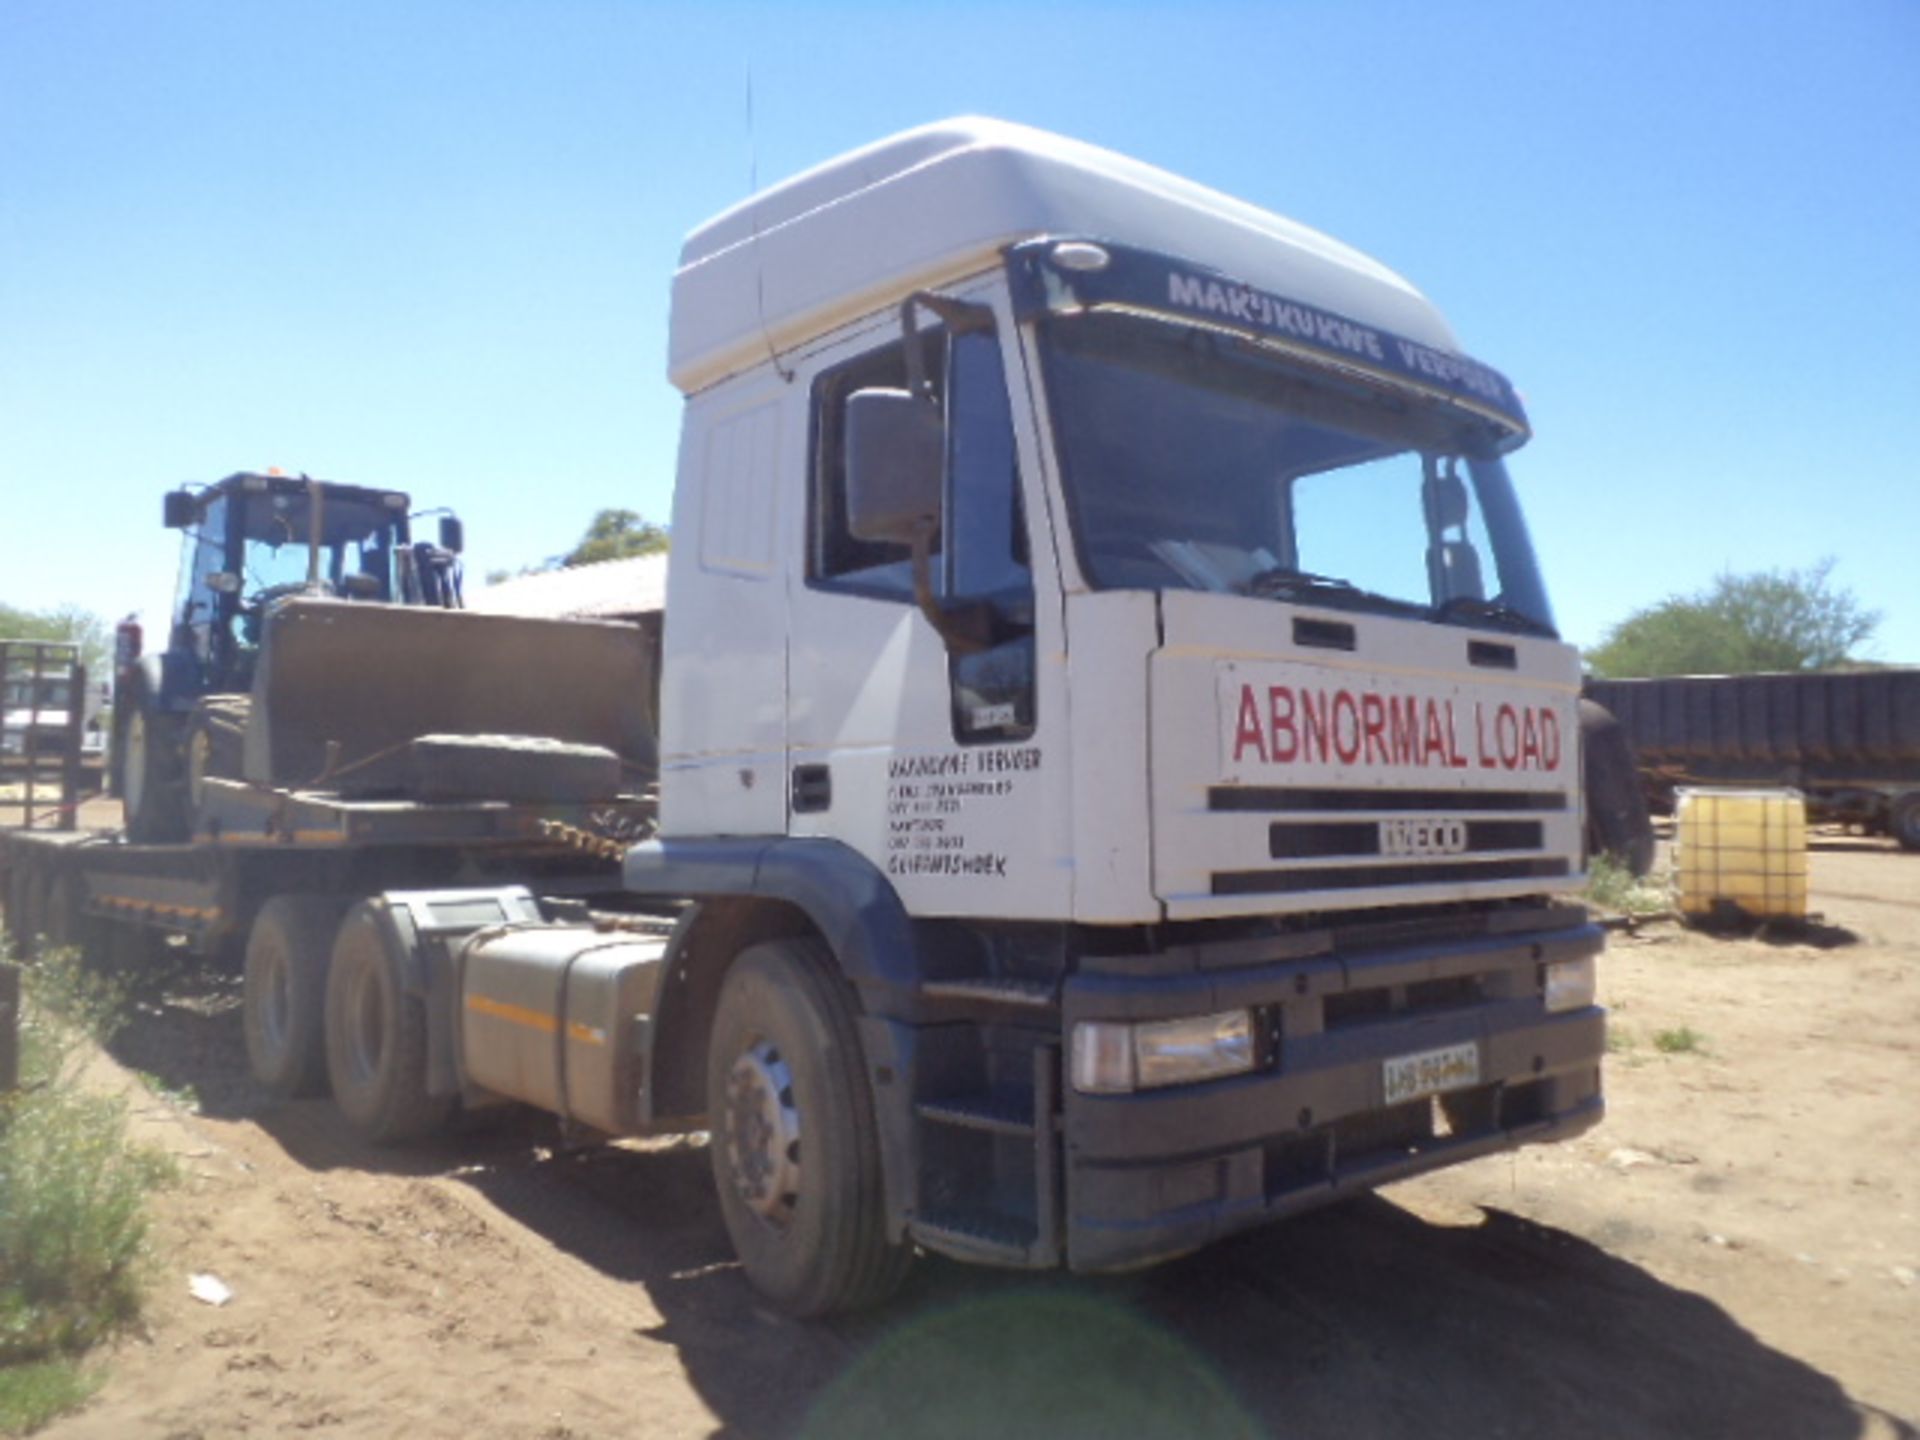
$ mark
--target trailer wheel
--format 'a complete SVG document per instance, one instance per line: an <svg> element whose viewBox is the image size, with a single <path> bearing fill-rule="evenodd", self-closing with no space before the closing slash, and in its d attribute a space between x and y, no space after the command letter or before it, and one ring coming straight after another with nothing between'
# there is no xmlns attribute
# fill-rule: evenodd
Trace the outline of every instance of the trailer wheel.
<svg viewBox="0 0 1920 1440"><path fill-rule="evenodd" d="M911 1250L887 1243L876 1127L851 1006L835 976L831 956L817 941L783 940L752 946L735 960L724 979L711 1037L708 1068L710 1153L725 1224L748 1277L758 1289L794 1316L815 1316L879 1303L897 1287L911 1261Z"/></svg>
<svg viewBox="0 0 1920 1440"><path fill-rule="evenodd" d="M1586 806L1586 855L1612 854L1627 865L1634 876L1646 875L1654 859L1655 841L1631 743L1619 721L1603 707L1583 698L1578 707L1582 744L1582 761Z"/></svg>
<svg viewBox="0 0 1920 1440"><path fill-rule="evenodd" d="M396 960L389 952L365 902L348 913L333 944L325 991L325 1049L327 1070L336 1103L352 1127L367 1141L384 1143L416 1138L442 1127L452 1114L453 1100L427 1093L427 1019L421 997L407 993Z"/></svg>
<svg viewBox="0 0 1920 1440"><path fill-rule="evenodd" d="M1911 851L1920 850L1920 791L1912 791L1897 797L1890 810L1889 821L1890 832L1903 849Z"/></svg>
<svg viewBox="0 0 1920 1440"><path fill-rule="evenodd" d="M243 1028L251 1070L257 1082L277 1099L320 1095L326 1087L325 1013L329 962L340 905L321 896L277 896L264 903L255 919L246 944L243 989Z"/></svg>
<svg viewBox="0 0 1920 1440"><path fill-rule="evenodd" d="M28 959L32 953L39 924L40 883L36 868L17 855L8 873L8 886L6 898L6 929L11 940L14 957L20 960Z"/></svg>
<svg viewBox="0 0 1920 1440"><path fill-rule="evenodd" d="M128 717L122 783L125 826L129 837L137 843L176 843L190 838L187 815L179 717L154 710L143 703Z"/></svg>
<svg viewBox="0 0 1920 1440"><path fill-rule="evenodd" d="M100 923L85 912L80 878L70 871L52 876L45 888L40 917L47 944L54 948L76 950L87 964L98 966L104 962L103 932Z"/></svg>

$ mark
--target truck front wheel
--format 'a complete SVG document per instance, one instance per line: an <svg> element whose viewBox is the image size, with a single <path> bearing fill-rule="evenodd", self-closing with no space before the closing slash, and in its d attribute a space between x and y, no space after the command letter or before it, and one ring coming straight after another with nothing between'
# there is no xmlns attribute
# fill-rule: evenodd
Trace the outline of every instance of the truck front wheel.
<svg viewBox="0 0 1920 1440"><path fill-rule="evenodd" d="M243 1027L251 1070L257 1082L277 1099L321 1094L327 1084L324 1021L329 959L341 906L322 896L277 896L264 903L250 929L244 958Z"/></svg>
<svg viewBox="0 0 1920 1440"><path fill-rule="evenodd" d="M1889 818L1890 832L1903 848L1910 851L1920 851L1920 790L1900 795L1892 805Z"/></svg>
<svg viewBox="0 0 1920 1440"><path fill-rule="evenodd" d="M851 1005L836 978L830 954L817 942L794 939L753 945L734 961L723 982L708 1052L708 1110L712 1163L725 1224L749 1280L793 1316L816 1316L878 1303L896 1288L911 1261L911 1251L886 1241L876 1125Z"/></svg>
<svg viewBox="0 0 1920 1440"><path fill-rule="evenodd" d="M407 992L395 958L388 951L369 907L363 903L347 915L334 942L326 983L324 1032L327 1070L335 1101L353 1129L369 1142L382 1143L415 1138L439 1129L451 1115L453 1101L427 1093L427 1020L422 998Z"/></svg>

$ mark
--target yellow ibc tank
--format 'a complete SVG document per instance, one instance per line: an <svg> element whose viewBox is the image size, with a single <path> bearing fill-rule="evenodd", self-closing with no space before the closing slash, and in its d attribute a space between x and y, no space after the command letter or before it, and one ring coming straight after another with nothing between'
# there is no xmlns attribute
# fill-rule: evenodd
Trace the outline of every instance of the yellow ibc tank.
<svg viewBox="0 0 1920 1440"><path fill-rule="evenodd" d="M1676 842L1680 907L1687 916L1707 916L1719 906L1729 904L1756 918L1805 918L1808 868L1804 797L1795 790L1683 790L1679 792Z"/></svg>

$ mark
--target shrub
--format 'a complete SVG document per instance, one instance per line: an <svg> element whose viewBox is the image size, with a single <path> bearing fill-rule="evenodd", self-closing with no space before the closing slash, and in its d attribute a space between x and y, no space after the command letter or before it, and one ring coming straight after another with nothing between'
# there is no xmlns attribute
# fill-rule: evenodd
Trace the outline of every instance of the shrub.
<svg viewBox="0 0 1920 1440"><path fill-rule="evenodd" d="M1659 1030L1653 1037L1654 1046L1664 1054L1684 1054L1705 1052L1705 1037L1684 1025L1676 1028Z"/></svg>
<svg viewBox="0 0 1920 1440"><path fill-rule="evenodd" d="M1625 862L1610 853L1591 857L1586 897L1596 907L1632 916L1645 916L1668 912L1673 906L1671 875L1664 873L1636 876Z"/></svg>
<svg viewBox="0 0 1920 1440"><path fill-rule="evenodd" d="M83 971L70 953L51 952L26 966L20 1090L0 1098L0 1411L11 1428L37 1424L46 1414L84 1399L92 1383L72 1365L74 1357L138 1315L143 1289L148 1192L171 1173L166 1158L129 1140L124 1101L86 1089L79 1079L89 1037L115 1024L111 990Z"/></svg>

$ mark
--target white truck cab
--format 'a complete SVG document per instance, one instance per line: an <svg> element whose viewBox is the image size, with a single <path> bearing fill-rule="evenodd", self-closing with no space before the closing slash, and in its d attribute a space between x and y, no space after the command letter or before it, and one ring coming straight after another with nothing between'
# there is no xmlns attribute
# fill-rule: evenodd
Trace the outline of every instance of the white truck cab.
<svg viewBox="0 0 1920 1440"><path fill-rule="evenodd" d="M689 239L674 294L673 378L689 392L676 505L663 711L663 833L669 837L779 835L837 838L887 874L910 913L1122 924L1446 901L1567 890L1581 883L1575 654L1558 640L1502 456L1528 435L1520 403L1503 377L1463 356L1437 312L1400 278L1322 235L1121 158L1013 125L960 120L909 134L815 170L717 219ZM916 334L948 449L930 570L940 606L987 616L988 644L954 646L915 602L909 545L861 538L849 517L848 410L855 393L907 383L901 299L918 293L960 308L957 328L920 304Z"/></svg>
<svg viewBox="0 0 1920 1440"><path fill-rule="evenodd" d="M1119 156L1018 126L964 118L887 139L760 194L692 233L672 293L671 377L686 396L664 640L660 835L628 856L632 892L699 901L675 943L687 1011L655 1015L656 1035L704 1010L748 941L802 938L848 992L878 1142L884 1239L997 1263L1110 1268L1180 1252L1231 1229L1494 1148L1577 1133L1599 1119L1603 1016L1592 1001L1599 932L1562 896L1583 884L1576 654L1557 635L1505 459L1530 433L1512 385L1462 351L1434 306L1392 271L1301 225ZM806 1121L776 1098L788 1073L753 1044L707 1058L718 1177L734 1237L763 1285L766 1176L792 1180L776 1142Z"/></svg>

